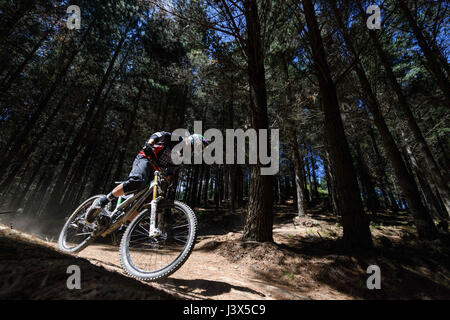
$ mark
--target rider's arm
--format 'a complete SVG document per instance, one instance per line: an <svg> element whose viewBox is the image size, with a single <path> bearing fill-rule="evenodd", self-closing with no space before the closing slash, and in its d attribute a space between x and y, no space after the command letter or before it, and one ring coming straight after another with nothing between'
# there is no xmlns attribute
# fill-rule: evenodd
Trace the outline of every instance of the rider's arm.
<svg viewBox="0 0 450 320"><path fill-rule="evenodd" d="M152 141L152 145L155 144L164 143L168 137L170 142L170 139L171 133L163 131L161 132L157 132L151 135L147 143L151 143Z"/></svg>
<svg viewBox="0 0 450 320"><path fill-rule="evenodd" d="M154 154L153 147L156 144L164 143L166 139L170 139L171 134L168 132L163 132L165 131L161 132L157 132L153 134L145 144L143 148L144 151L146 155L151 157L154 158Z"/></svg>

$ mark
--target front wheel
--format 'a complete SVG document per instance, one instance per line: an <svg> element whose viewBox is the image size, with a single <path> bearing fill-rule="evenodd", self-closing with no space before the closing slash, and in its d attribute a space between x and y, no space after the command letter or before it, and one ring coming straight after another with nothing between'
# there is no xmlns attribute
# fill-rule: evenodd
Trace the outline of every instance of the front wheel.
<svg viewBox="0 0 450 320"><path fill-rule="evenodd" d="M163 232L157 236L150 236L150 210L144 210L129 224L121 240L120 252L121 262L124 269L131 276L139 280L152 281L168 277L183 265L191 253L195 244L197 229L197 221L194 213L190 207L180 201L175 201L173 205L169 206L158 207L156 226Z"/></svg>

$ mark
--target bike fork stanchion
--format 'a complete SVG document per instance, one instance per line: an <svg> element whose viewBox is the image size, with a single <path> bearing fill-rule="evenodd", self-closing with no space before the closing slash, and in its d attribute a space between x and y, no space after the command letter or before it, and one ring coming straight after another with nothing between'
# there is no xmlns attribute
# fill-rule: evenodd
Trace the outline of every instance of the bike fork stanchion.
<svg viewBox="0 0 450 320"><path fill-rule="evenodd" d="M163 198L161 196L152 201L151 204L150 227L149 232L149 234L150 237L155 237L161 235L161 230L158 230L160 229L156 227L156 216L157 206L158 202Z"/></svg>
<svg viewBox="0 0 450 320"><path fill-rule="evenodd" d="M157 206L158 202L162 199L162 196L157 197L158 187L158 185L159 171L155 171L155 174L153 183L153 199L151 202L151 212L150 219L149 236L151 237L155 237L160 236L162 232L157 228L156 227L156 216Z"/></svg>

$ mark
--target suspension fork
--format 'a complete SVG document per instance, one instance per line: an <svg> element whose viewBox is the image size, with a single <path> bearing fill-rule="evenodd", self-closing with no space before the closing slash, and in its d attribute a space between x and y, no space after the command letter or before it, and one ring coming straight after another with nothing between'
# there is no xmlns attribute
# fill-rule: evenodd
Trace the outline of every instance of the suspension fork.
<svg viewBox="0 0 450 320"><path fill-rule="evenodd" d="M150 221L149 236L151 237L155 237L161 235L161 230L159 230L156 226L156 216L157 206L158 202L162 199L162 196L157 197L158 181L159 172L155 170L155 173L153 185L153 195L151 203L151 210Z"/></svg>

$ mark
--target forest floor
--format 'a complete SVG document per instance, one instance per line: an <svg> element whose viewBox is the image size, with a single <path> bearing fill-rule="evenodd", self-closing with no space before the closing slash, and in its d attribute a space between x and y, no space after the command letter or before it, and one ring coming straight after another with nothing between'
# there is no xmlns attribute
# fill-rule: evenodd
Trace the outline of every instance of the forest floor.
<svg viewBox="0 0 450 320"><path fill-rule="evenodd" d="M450 299L450 255L448 234L442 234L440 239L433 241L421 241L417 239L409 216L405 213L379 213L371 218L371 230L376 248L363 254L350 254L342 249L338 240L342 235L342 228L338 222L338 217L323 212L318 208L312 208L306 217L296 217L292 203L275 208L274 243L241 242L244 211L239 211L232 214L226 211L198 209L199 231L198 243L185 265L167 279L153 283L144 283L127 278L132 282L165 293L164 298L174 296L186 299L393 299ZM104 241L86 248L77 256L86 259L92 264L110 271L111 275L123 277L117 245ZM381 272L381 290L368 290L366 283L369 276L366 271L369 265L379 265ZM47 238L46 245L55 248L57 244Z"/></svg>

